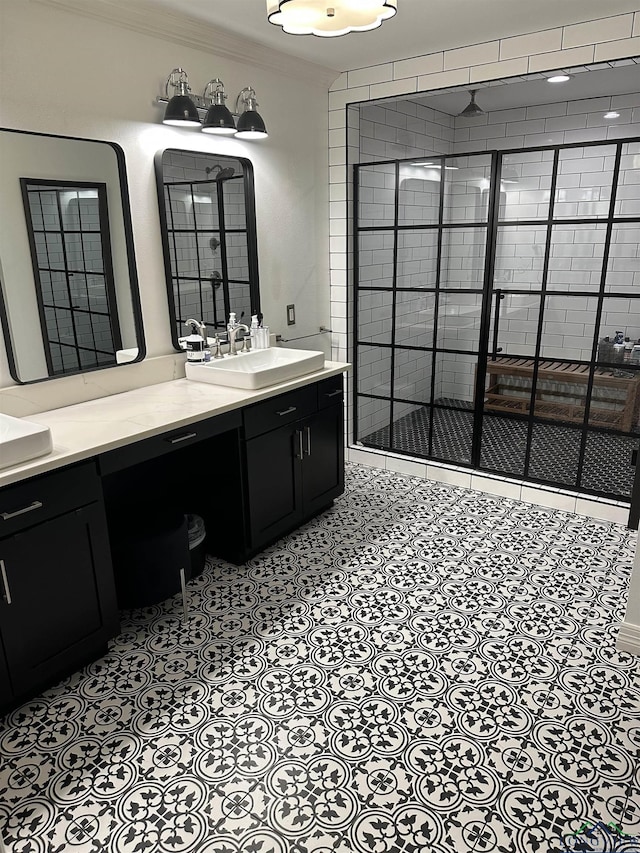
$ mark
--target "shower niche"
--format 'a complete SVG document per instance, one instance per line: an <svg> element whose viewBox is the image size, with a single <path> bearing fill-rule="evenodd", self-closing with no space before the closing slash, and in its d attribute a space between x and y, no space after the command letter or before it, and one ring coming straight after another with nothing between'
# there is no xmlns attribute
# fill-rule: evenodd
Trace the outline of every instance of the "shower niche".
<svg viewBox="0 0 640 853"><path fill-rule="evenodd" d="M233 311L246 323L260 308L259 294L253 170L249 160L167 148L156 156L156 174L165 269L173 344L179 349L178 339L186 334L185 322L189 317L203 320L210 336L225 329L229 312Z"/></svg>

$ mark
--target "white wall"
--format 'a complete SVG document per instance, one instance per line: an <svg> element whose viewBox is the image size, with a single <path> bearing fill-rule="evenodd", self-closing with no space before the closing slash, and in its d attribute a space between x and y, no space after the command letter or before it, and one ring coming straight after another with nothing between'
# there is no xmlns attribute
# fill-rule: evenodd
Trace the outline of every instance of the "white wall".
<svg viewBox="0 0 640 853"><path fill-rule="evenodd" d="M322 68L313 73L307 63L296 63L300 73L284 73L262 56L259 64L172 42L170 38L155 36L33 2L3 0L0 9L0 99L4 127L118 142L125 152L147 352L151 358L172 354L157 204L153 158L158 150L171 147L249 158L254 165L260 284L263 312L274 333L286 327L285 305L295 303L299 335L329 323L328 236L327 89L330 77ZM218 76L224 81L231 105L242 86L255 85L261 112L270 134L267 140L251 143L168 127L161 124L162 110L153 104L173 66L186 68L194 92L201 92L209 79ZM12 390L4 347L0 351L0 407L18 415L46 408L143 384L150 373L137 364ZM159 11L152 24L160 30L163 14Z"/></svg>

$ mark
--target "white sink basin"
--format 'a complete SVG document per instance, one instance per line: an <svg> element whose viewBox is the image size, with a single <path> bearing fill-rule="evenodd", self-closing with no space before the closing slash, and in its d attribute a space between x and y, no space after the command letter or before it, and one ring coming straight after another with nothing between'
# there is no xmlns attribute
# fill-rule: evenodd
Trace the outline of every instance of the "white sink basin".
<svg viewBox="0 0 640 853"><path fill-rule="evenodd" d="M248 353L231 356L227 355L222 359L214 359L207 363L197 364L186 362L186 375L188 379L232 387L253 390L286 381L322 369L325 361L324 352L273 347L265 350L255 350Z"/></svg>
<svg viewBox="0 0 640 853"><path fill-rule="evenodd" d="M16 465L33 458L50 453L52 449L51 433L49 428L33 422L0 413L0 468Z"/></svg>

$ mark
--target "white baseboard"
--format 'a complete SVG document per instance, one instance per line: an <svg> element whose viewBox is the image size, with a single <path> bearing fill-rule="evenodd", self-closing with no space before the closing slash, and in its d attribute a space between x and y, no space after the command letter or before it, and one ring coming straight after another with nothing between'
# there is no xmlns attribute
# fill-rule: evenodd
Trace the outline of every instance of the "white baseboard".
<svg viewBox="0 0 640 853"><path fill-rule="evenodd" d="M640 655L640 625L636 625L632 623L623 622L620 627L616 644L617 649L621 651L625 651L632 654Z"/></svg>

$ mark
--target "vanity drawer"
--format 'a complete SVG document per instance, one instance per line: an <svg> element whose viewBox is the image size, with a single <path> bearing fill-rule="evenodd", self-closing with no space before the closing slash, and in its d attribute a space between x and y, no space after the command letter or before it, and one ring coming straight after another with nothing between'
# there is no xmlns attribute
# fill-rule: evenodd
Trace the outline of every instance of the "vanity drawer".
<svg viewBox="0 0 640 853"><path fill-rule="evenodd" d="M343 401L344 392L343 375L341 374L323 380L317 384L318 402L318 408L322 409Z"/></svg>
<svg viewBox="0 0 640 853"><path fill-rule="evenodd" d="M312 384L247 407L244 411L244 421L245 437L250 438L270 431L286 424L308 416L317 410L316 384Z"/></svg>
<svg viewBox="0 0 640 853"><path fill-rule="evenodd" d="M101 487L94 460L42 475L5 488L0 491L0 537L13 534L33 525L38 524L51 518L101 499Z"/></svg>
<svg viewBox="0 0 640 853"><path fill-rule="evenodd" d="M164 455L228 431L239 428L241 424L241 415L239 411L232 411L209 418L151 438L131 443L98 456L101 475L107 475Z"/></svg>

